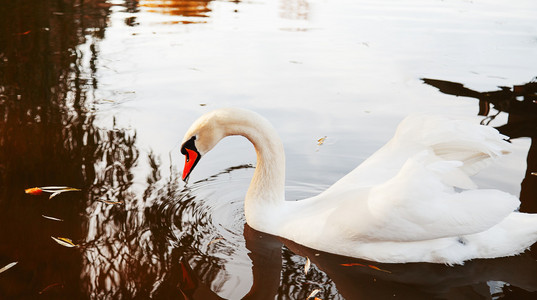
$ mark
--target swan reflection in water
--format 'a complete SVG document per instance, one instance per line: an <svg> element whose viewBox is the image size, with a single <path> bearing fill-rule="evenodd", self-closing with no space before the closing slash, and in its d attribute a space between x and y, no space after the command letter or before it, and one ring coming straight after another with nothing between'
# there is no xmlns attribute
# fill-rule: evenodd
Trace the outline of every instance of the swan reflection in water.
<svg viewBox="0 0 537 300"><path fill-rule="evenodd" d="M94 242L87 245L85 252L89 259L86 263L89 289L102 296L130 295L134 297L144 296L156 299L268 299L306 299L316 288L321 290L316 296L323 299L391 299L395 296L406 299L452 298L457 299L477 299L515 295L520 298L537 291L537 262L530 251L514 257L469 261L462 265L452 267L440 264L421 263L401 264L383 264L335 255L308 248L278 237L254 230L244 223L242 191L236 191L237 181L248 180L253 166L244 165L231 168L201 181L193 183L182 189L178 187L179 178L177 174L155 182L145 195L153 201L143 212L137 212L138 218L131 217L127 223L115 229L129 235L127 243L118 243L117 233L104 229ZM304 269L307 257L313 266L306 274ZM104 215L102 211L91 217ZM114 249L108 252L101 249Z"/></svg>

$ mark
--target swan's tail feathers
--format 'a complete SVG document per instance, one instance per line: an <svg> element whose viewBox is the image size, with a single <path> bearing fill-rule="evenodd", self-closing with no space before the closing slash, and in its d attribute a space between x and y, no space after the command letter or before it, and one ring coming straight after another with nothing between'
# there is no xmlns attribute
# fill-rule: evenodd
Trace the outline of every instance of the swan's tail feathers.
<svg viewBox="0 0 537 300"><path fill-rule="evenodd" d="M531 246L537 241L537 214L530 214L514 212L507 217L502 222L486 231L476 234L467 236L470 242L475 245L479 252L475 257L488 258L517 255L523 252Z"/></svg>
<svg viewBox="0 0 537 300"><path fill-rule="evenodd" d="M466 120L454 120L446 117L419 115L407 117L400 125L397 130L396 137L403 137L399 140L407 140L428 146L433 150L434 154L443 160L454 161L460 161L462 164L459 169L471 176L490 164L491 159L509 153L510 145L505 139L507 138L499 133L495 128L472 123Z"/></svg>

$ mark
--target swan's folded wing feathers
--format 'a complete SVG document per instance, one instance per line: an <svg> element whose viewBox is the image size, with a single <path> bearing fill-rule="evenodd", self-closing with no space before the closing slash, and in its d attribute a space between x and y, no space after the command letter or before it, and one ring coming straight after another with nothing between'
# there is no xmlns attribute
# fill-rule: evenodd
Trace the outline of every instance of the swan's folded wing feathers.
<svg viewBox="0 0 537 300"><path fill-rule="evenodd" d="M510 144L505 141L506 137L499 133L495 128L472 123L468 121L451 119L441 116L432 116L417 114L405 118L398 127L394 140L404 143L409 143L422 144L424 148L429 147L433 150L435 154L444 160L455 160L463 162L464 166L460 169L470 175L474 175L480 170L490 164L490 159L509 152Z"/></svg>
<svg viewBox="0 0 537 300"><path fill-rule="evenodd" d="M376 226L369 229L375 231L374 235L378 240L399 241L411 241L424 240L477 233L486 230L500 222L518 207L520 201L510 194L495 190L469 190L457 192L443 181L442 171L449 173L458 163L439 161L432 169L423 164L423 157L415 159L410 159L403 167L397 176L382 184L372 188L369 195L368 203L371 214L376 221Z"/></svg>
<svg viewBox="0 0 537 300"><path fill-rule="evenodd" d="M407 117L399 125L393 138L385 145L333 186L333 189L344 188L351 185L358 186L363 186L379 184L384 182L395 175L408 158L424 150L432 151L438 160L462 162L463 166L459 168L457 172L463 172L468 176L474 175L480 170L489 165L492 159L508 152L511 145L505 141L505 137L492 127L484 126L463 120L455 120L442 116L435 116L416 114ZM463 188L469 188L476 185L459 186Z"/></svg>

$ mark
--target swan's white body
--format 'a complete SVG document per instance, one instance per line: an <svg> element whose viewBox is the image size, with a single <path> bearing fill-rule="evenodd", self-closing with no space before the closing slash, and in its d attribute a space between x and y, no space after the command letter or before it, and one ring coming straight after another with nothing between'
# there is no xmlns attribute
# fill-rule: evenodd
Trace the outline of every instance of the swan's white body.
<svg viewBox="0 0 537 300"><path fill-rule="evenodd" d="M267 120L255 113L239 109L220 109L203 116L195 122L185 136L185 142L195 136L195 144L201 156L212 149L221 138L230 135L243 135L254 144L257 154L257 166L245 199L245 214L247 222L254 229L283 237L309 247L337 254L389 263L424 262L459 264L468 259L510 256L523 252L537 240L537 215L516 212L520 200L510 194L496 190L477 189L470 177L493 157L501 155L509 145L495 129L466 122L422 115L409 117L400 124L394 137L384 146L355 169L318 196L298 201L284 201L285 157L282 143L276 132Z"/></svg>

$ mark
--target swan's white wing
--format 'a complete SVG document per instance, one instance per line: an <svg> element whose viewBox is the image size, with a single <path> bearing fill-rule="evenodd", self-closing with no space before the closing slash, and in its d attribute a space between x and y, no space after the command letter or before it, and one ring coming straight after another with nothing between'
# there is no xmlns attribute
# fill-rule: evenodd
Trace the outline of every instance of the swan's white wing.
<svg viewBox="0 0 537 300"><path fill-rule="evenodd" d="M504 141L504 137L494 128L476 124L463 120L453 120L445 117L416 114L405 118L400 124L392 139L360 165L333 185L329 190L342 190L351 187L360 187L371 186L383 183L397 174L405 162L411 157L425 150L432 151L439 159L453 161L460 161L463 165L457 170L468 175L473 175L490 163L491 159L508 152L510 144ZM472 181L460 181L462 177L452 172L452 185L462 188L476 188Z"/></svg>
<svg viewBox="0 0 537 300"><path fill-rule="evenodd" d="M406 118L399 126L395 135L389 142L356 168L320 195L303 203L304 216L314 215L311 210L317 209L331 215L324 218L327 222L320 222L316 219L306 223L307 216L301 222L321 227L327 223L344 237L365 242L398 241L420 241L448 237L457 237L487 230L500 222L518 207L519 201L516 197L497 190L467 190L459 192L454 189L472 189L476 187L469 176L485 165L493 158L503 154L509 145L495 129L459 120L452 120L442 117L417 115Z"/></svg>
<svg viewBox="0 0 537 300"><path fill-rule="evenodd" d="M375 225L370 228L372 236L379 240L400 241L410 241L425 240L453 236L459 236L481 232L499 223L516 209L519 204L519 200L510 194L495 190L470 190L458 192L450 184L454 173L460 176L468 176L460 173L461 162L453 161L441 161L430 162L431 158L436 156L430 153L420 153L408 161L396 176L384 183L371 188L368 200L368 206Z"/></svg>

